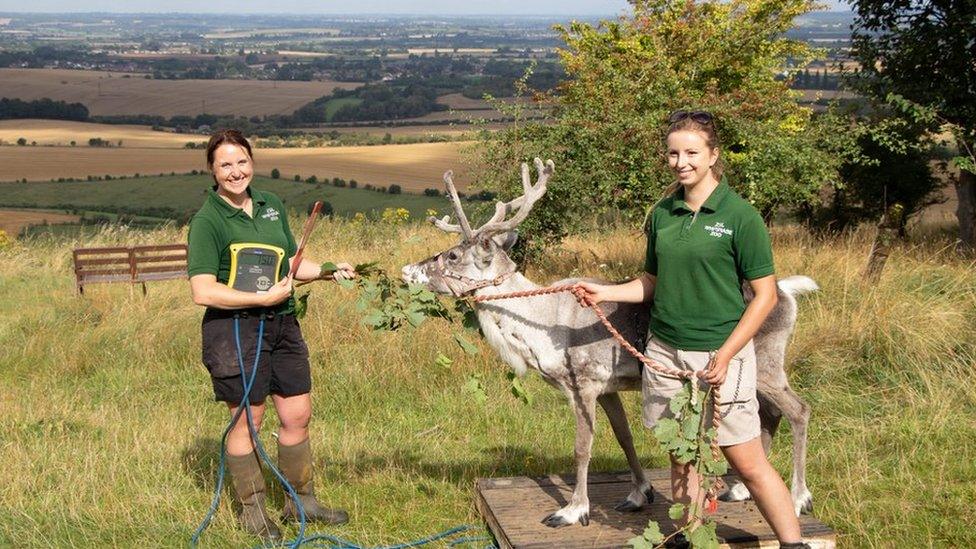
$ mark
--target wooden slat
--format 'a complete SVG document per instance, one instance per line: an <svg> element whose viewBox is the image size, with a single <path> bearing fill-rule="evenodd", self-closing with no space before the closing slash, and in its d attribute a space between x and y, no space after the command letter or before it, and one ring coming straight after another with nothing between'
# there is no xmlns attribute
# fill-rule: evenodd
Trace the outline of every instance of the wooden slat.
<svg viewBox="0 0 976 549"><path fill-rule="evenodd" d="M136 246L131 248L133 252L137 254L147 252L161 251L186 250L188 245L184 244L171 244L169 245L154 245Z"/></svg>
<svg viewBox="0 0 976 549"><path fill-rule="evenodd" d="M149 256L137 256L135 259L137 264L160 262L182 262L185 266L187 258L186 253L181 255L171 255Z"/></svg>
<svg viewBox="0 0 976 549"><path fill-rule="evenodd" d="M76 270L80 270L89 266L109 265L120 264L129 264L129 256L122 256L124 257L111 258L89 259L80 259L76 261Z"/></svg>
<svg viewBox="0 0 976 549"><path fill-rule="evenodd" d="M590 523L586 528L578 525L552 530L539 522L543 517L565 505L571 498L575 480L572 475L553 475L535 478L521 477L476 480L476 506L501 547L518 548L564 547L569 548L623 547L628 539L642 532L649 519L657 520L665 532L674 531L674 523L666 516L670 503L669 472L664 469L646 471L656 499L638 513L624 513L613 510L614 506L625 498L632 488L629 473L595 473L590 475L588 490L590 501ZM715 518L718 525L717 533L727 542L723 547L777 547L776 539L753 502L720 502ZM815 548L832 549L836 544L834 532L813 517L801 516L800 523L804 538Z"/></svg>
<svg viewBox="0 0 976 549"><path fill-rule="evenodd" d="M94 276L124 274L131 278L131 270L127 267L124 269L96 269L80 271L76 274L84 280Z"/></svg>
<svg viewBox="0 0 976 549"><path fill-rule="evenodd" d="M104 247L102 248L77 248L72 251L76 256L85 255L93 255L113 253L120 253L129 254L129 248L125 247Z"/></svg>

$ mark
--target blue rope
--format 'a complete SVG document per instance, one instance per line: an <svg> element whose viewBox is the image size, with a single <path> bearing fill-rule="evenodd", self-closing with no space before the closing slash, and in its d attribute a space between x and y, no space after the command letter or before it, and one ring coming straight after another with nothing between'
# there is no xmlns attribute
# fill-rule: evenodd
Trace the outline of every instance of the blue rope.
<svg viewBox="0 0 976 549"><path fill-rule="evenodd" d="M305 510L295 490L272 462L265 451L255 428L249 397L257 373L264 332L265 322L263 317L259 321L256 355L250 375L246 375L240 337L239 317L234 317L234 334L240 372L244 383L242 400L243 406L239 405L237 410L224 430L221 439L221 448L215 492L209 510L191 538L190 547L196 547L203 532L209 525L219 505L226 467L226 440L230 431L240 418L242 412L246 414L249 432L255 447L261 458L280 482L294 502L299 512L300 520L299 532L295 539L276 543L273 547L287 547L291 549L307 544L328 549L407 549L428 544L476 527L469 525L461 525L421 539L399 544L369 548L360 546L336 536L321 533L305 538L306 520ZM464 543L487 540L487 537L462 537L447 543L450 548ZM495 548L494 544L490 544L486 549Z"/></svg>
<svg viewBox="0 0 976 549"><path fill-rule="evenodd" d="M242 412L246 414L249 432L260 457L280 482L294 502L299 512L300 524L298 536L293 540L282 545L295 549L303 543L306 524L306 515L300 499L294 489L269 458L261 442L255 429L249 396L256 377L263 340L265 321L263 317L259 320L256 354L250 375L246 375L240 337L240 327L239 318L235 315L234 320L235 342L243 385L242 406L240 405L223 432L221 440L221 448L215 492L209 511L191 538L190 546L194 547L199 543L199 539L203 532L209 525L218 507L224 482L226 455L226 440L230 431L239 419Z"/></svg>

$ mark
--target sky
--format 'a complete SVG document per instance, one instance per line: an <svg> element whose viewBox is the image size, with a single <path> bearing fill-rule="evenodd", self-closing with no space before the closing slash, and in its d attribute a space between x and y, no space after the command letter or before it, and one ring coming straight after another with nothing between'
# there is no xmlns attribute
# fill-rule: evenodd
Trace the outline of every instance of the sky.
<svg viewBox="0 0 976 549"><path fill-rule="evenodd" d="M603 16L620 14L630 8L627 0L494 0L490 2L478 2L451 0L358 0L354 2L343 0L127 0L33 0L27 3L20 0L0 0L0 12L63 12L186 13L281 14L381 14L498 15L545 15L558 16L562 14ZM827 4L833 9L845 9L847 4L841 0L827 0Z"/></svg>

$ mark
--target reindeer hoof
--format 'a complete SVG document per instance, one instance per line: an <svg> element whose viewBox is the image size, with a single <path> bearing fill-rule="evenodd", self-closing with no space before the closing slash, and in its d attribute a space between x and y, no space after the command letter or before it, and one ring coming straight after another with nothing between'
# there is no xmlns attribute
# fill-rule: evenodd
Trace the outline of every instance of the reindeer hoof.
<svg viewBox="0 0 976 549"><path fill-rule="evenodd" d="M643 506L638 505L629 500L625 500L613 508L620 512L636 512L641 510Z"/></svg>
<svg viewBox="0 0 976 549"><path fill-rule="evenodd" d="M651 503L654 502L654 495L653 490L649 489L644 492L644 493L646 500L647 503Z"/></svg>
<svg viewBox="0 0 976 549"><path fill-rule="evenodd" d="M555 513L553 513L544 518L541 522L547 526L551 528L557 528L567 526L571 524L564 518L560 516Z"/></svg>
<svg viewBox="0 0 976 549"><path fill-rule="evenodd" d="M585 513L579 517L579 523L583 526L588 526L589 524L589 513Z"/></svg>

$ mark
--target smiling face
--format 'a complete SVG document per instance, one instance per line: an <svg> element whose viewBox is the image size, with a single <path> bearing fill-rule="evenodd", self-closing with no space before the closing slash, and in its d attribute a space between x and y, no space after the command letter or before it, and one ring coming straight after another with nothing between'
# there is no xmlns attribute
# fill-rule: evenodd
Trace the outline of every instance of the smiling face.
<svg viewBox="0 0 976 549"><path fill-rule="evenodd" d="M701 131L689 130L672 131L667 137L667 156L669 165L675 174L678 182L685 186L694 186L710 176L712 167L717 162L719 151L717 147L709 147L706 135Z"/></svg>
<svg viewBox="0 0 976 549"><path fill-rule="evenodd" d="M214 149L213 161L210 167L215 181L218 186L218 192L232 199L240 198L245 194L253 175L253 165L251 157L243 147L230 143L225 143Z"/></svg>

